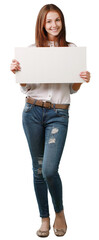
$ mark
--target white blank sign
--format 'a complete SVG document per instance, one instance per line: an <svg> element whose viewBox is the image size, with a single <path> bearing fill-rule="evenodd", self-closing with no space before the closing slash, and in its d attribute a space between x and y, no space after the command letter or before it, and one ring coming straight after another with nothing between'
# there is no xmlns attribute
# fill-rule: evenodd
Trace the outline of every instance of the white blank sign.
<svg viewBox="0 0 99 240"><path fill-rule="evenodd" d="M69 83L80 82L84 82L84 80L79 76L80 72L85 71L86 71L86 47L28 47L26 48L22 47L19 47L15 48L15 58L20 62L21 70L16 72L16 82L23 83Z"/></svg>

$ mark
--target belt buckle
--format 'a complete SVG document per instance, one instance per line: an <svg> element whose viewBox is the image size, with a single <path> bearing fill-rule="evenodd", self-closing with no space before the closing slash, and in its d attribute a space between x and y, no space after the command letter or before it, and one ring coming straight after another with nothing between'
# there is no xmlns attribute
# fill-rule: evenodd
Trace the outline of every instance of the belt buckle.
<svg viewBox="0 0 99 240"><path fill-rule="evenodd" d="M49 108L50 110L51 106L51 102L47 101L46 102L46 103L50 103L50 106L46 108Z"/></svg>

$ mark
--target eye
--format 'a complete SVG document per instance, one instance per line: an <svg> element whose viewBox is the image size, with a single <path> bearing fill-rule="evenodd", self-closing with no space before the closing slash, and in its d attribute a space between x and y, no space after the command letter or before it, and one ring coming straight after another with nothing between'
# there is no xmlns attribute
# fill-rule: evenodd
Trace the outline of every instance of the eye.
<svg viewBox="0 0 99 240"><path fill-rule="evenodd" d="M45 23L50 23L52 21L49 20Z"/></svg>
<svg viewBox="0 0 99 240"><path fill-rule="evenodd" d="M56 19L56 21L60 21L60 19Z"/></svg>

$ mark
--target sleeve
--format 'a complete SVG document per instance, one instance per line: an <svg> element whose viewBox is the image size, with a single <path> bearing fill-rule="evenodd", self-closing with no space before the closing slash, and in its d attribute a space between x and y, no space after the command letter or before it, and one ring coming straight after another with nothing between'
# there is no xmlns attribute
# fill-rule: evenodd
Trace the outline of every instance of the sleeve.
<svg viewBox="0 0 99 240"><path fill-rule="evenodd" d="M77 45L73 43L71 43L70 42L69 47L77 47Z"/></svg>
<svg viewBox="0 0 99 240"><path fill-rule="evenodd" d="M31 89L31 86L28 84L25 85L27 86L22 86L20 85L21 92L25 94L26 93Z"/></svg>
<svg viewBox="0 0 99 240"><path fill-rule="evenodd" d="M76 93L78 91L73 90L72 85L74 84L69 84L70 92L70 94Z"/></svg>

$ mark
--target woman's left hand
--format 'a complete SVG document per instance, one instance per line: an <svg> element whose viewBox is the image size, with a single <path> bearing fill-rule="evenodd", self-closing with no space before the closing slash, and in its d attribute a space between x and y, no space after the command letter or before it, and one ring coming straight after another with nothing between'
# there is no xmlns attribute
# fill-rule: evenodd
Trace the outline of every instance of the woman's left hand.
<svg viewBox="0 0 99 240"><path fill-rule="evenodd" d="M80 76L84 81L89 82L90 80L90 72L86 71L84 72L82 72L81 71Z"/></svg>

